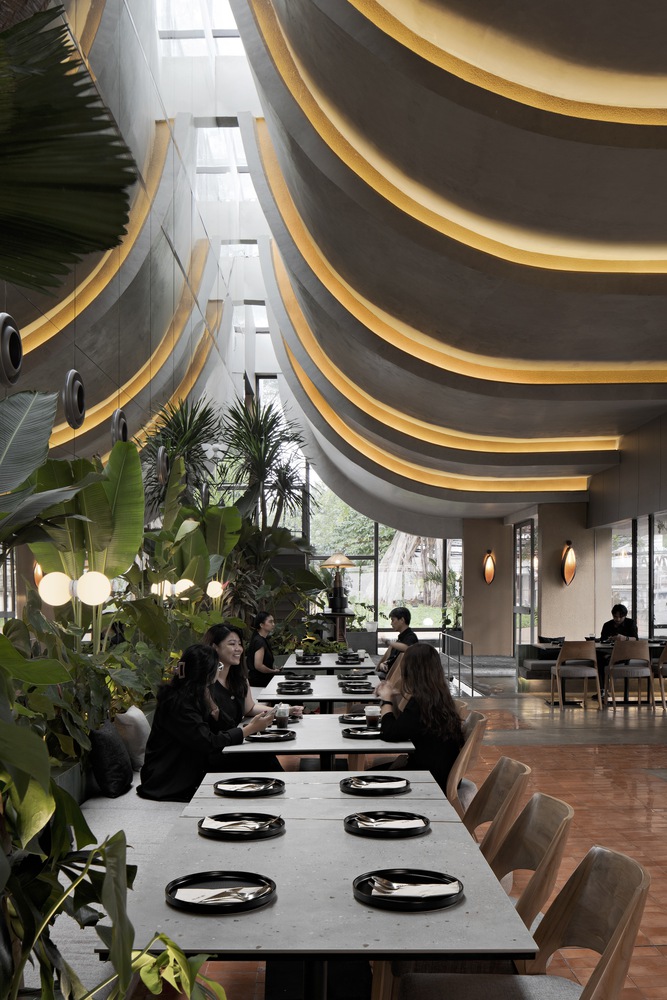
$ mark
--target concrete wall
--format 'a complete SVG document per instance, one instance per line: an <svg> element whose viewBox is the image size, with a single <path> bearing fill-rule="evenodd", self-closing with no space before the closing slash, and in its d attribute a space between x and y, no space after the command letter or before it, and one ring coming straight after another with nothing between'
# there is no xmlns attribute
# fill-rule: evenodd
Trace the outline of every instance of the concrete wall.
<svg viewBox="0 0 667 1000"><path fill-rule="evenodd" d="M588 521L590 526L610 525L621 520L667 510L667 475L662 475L662 468L667 469L667 415L647 423L622 439L619 464L608 470L593 477L591 481Z"/></svg>
<svg viewBox="0 0 667 1000"><path fill-rule="evenodd" d="M609 618L611 583L611 531L607 529L591 529L587 527L587 504L540 505L538 517L539 601L538 634L550 636L564 635L566 639L583 639L586 634L599 634L602 623ZM575 578L569 586L565 585L559 572L563 550L567 540L572 542L577 558L577 568Z"/></svg>
<svg viewBox="0 0 667 1000"><path fill-rule="evenodd" d="M484 520L465 520L463 524L463 547L464 639L473 643L474 655L512 655L513 631L513 528L499 519ZM492 584L488 585L484 582L482 571L483 558L489 548L496 559L496 575Z"/></svg>

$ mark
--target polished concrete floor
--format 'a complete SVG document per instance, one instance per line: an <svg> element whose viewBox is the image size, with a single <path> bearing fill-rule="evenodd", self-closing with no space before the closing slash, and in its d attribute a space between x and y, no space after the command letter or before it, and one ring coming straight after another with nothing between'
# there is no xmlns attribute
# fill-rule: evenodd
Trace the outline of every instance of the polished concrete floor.
<svg viewBox="0 0 667 1000"><path fill-rule="evenodd" d="M469 705L486 713L488 724L484 743L471 777L479 784L502 753L526 761L532 769L529 793L539 790L567 800L575 808L575 818L559 880L558 888L592 844L599 844L628 853L646 866L652 877L651 890L622 1000L667 999L667 716L659 702L656 712L633 705L598 712L595 706L553 710L547 706L548 692L517 693L509 664L495 662L476 666L476 687L485 690L489 696L469 698ZM149 817L142 801L132 791L118 800L93 798L83 805L90 824L98 837L123 827L140 869L135 891L141 891L141 861L161 848L170 826L183 808L179 803L157 803ZM228 1000L264 1000L264 966L260 963L210 963L208 970L225 988ZM66 954L76 969L86 972L85 982L100 982L106 969L93 957L94 932L61 931L68 936ZM592 966L592 956L564 953L555 958L549 972L585 982ZM285 768L298 768L299 758L283 757ZM133 997L149 996L138 988Z"/></svg>

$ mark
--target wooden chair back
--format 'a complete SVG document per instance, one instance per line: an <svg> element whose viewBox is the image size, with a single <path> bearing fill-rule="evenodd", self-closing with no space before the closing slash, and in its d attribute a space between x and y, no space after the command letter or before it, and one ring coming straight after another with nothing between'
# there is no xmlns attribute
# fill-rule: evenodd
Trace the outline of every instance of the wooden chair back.
<svg viewBox="0 0 667 1000"><path fill-rule="evenodd" d="M567 803L542 793L535 793L512 824L494 855L486 858L499 881L513 871L528 870L534 873L516 901L516 910L529 928L546 903L554 887L570 828L574 815L574 809Z"/></svg>
<svg viewBox="0 0 667 1000"><path fill-rule="evenodd" d="M458 790L459 783L474 764L484 735L487 720L485 716L476 711L471 711L463 722L463 726L465 741L450 771L447 782L446 791L447 798L462 819L465 811L459 797Z"/></svg>
<svg viewBox="0 0 667 1000"><path fill-rule="evenodd" d="M641 677L647 678L648 684L649 704L655 708L653 685L653 674L648 640L635 640L633 641L618 641L614 644L606 674L606 685L612 696L612 702L614 709L616 704L614 678L636 678L638 692L637 705L641 707Z"/></svg>
<svg viewBox="0 0 667 1000"><path fill-rule="evenodd" d="M645 640L616 641L613 646L609 663L610 670L617 665L621 665L633 661L645 661L646 665L650 668L651 658L648 641Z"/></svg>
<svg viewBox="0 0 667 1000"><path fill-rule="evenodd" d="M589 661L592 666L596 667L597 662L595 642L591 640L582 640L580 641L564 641L559 653L556 663L557 669L565 665L567 661Z"/></svg>
<svg viewBox="0 0 667 1000"><path fill-rule="evenodd" d="M650 884L650 877L641 864L627 856L603 847L594 846L588 852L549 908L533 935L539 949L537 958L518 964L520 973L545 974L550 957L559 949L576 947L593 950L601 956L581 995L579 1000L607 1000L620 995L624 985Z"/></svg>
<svg viewBox="0 0 667 1000"><path fill-rule="evenodd" d="M481 840L480 847L485 857L495 854L499 845L503 840L515 817L531 771L529 766L519 761L503 756L497 762L492 770L482 784L463 816L464 825L476 840L476 828L485 823L492 823Z"/></svg>

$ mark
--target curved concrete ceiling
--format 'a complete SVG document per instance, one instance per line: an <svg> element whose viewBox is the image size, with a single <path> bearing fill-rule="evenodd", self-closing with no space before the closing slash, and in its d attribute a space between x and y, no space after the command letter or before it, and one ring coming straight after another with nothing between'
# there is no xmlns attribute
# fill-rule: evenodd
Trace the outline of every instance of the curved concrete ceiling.
<svg viewBox="0 0 667 1000"><path fill-rule="evenodd" d="M649 3L640 27L619 2L578 5L568 0L498 6L488 0L382 0L231 0L261 97L266 120L242 125L256 187L276 242L263 250L263 267L279 329L273 333L295 401L313 430L310 440L315 460L336 479L336 491L362 510L359 482L400 490L400 519L421 532L421 518L446 517L504 516L536 502L585 498L590 475L617 463L621 436L667 409L667 203L663 195L667 150L663 97L667 62L662 44L667 17L662 3Z"/></svg>

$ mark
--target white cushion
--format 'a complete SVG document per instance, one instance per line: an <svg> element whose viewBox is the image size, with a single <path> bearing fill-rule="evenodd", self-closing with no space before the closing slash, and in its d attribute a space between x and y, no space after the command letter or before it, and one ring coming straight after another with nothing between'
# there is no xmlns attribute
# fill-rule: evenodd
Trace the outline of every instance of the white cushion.
<svg viewBox="0 0 667 1000"><path fill-rule="evenodd" d="M150 731L150 725L144 713L137 706L132 706L126 711L115 716L114 723L116 729L128 750L133 770L138 771L143 765L146 745Z"/></svg>

